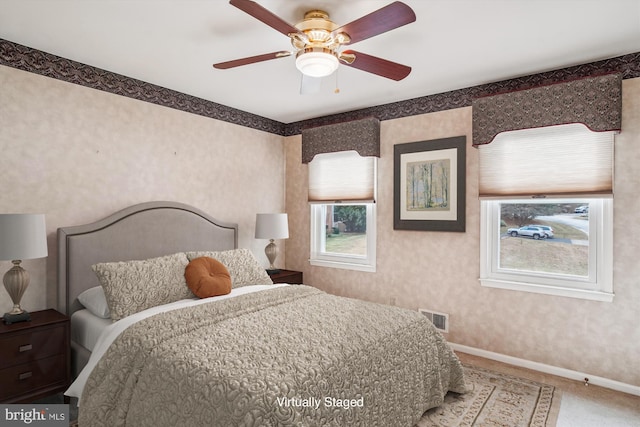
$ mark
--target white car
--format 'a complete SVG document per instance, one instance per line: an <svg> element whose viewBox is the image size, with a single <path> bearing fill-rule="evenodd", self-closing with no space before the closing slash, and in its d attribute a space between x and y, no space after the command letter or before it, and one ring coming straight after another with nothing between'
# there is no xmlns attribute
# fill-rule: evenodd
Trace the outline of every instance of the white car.
<svg viewBox="0 0 640 427"><path fill-rule="evenodd" d="M539 227L535 226L525 226L518 228L509 228L506 232L513 237L531 237L536 240L541 239L547 238L547 235L544 230Z"/></svg>
<svg viewBox="0 0 640 427"><path fill-rule="evenodd" d="M530 225L528 226L539 228L543 230L546 235L546 238L553 238L554 236L552 227L545 225Z"/></svg>

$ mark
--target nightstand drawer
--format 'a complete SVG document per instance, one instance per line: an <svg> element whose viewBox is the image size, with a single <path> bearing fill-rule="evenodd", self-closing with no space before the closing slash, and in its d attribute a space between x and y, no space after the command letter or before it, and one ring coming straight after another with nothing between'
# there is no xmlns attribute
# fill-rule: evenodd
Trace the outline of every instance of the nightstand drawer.
<svg viewBox="0 0 640 427"><path fill-rule="evenodd" d="M64 353L66 351L65 328L58 326L56 327L42 328L35 331L26 330L22 333L16 334L6 337L0 338L0 369L25 363L36 359L40 359Z"/></svg>
<svg viewBox="0 0 640 427"><path fill-rule="evenodd" d="M66 355L60 355L42 359L0 370L0 401L9 397L45 388L58 383L65 383L67 374L66 359Z"/></svg>

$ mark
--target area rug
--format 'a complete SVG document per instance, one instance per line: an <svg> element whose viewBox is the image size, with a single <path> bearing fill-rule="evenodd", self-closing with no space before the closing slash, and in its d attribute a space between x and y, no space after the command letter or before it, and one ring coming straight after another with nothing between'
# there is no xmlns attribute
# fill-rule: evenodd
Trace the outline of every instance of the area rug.
<svg viewBox="0 0 640 427"><path fill-rule="evenodd" d="M416 426L421 427L465 427L470 426L545 427L549 418L554 392L554 387L549 385L477 367L465 365L465 374L470 390L467 394L447 393L444 404L437 408L427 411Z"/></svg>

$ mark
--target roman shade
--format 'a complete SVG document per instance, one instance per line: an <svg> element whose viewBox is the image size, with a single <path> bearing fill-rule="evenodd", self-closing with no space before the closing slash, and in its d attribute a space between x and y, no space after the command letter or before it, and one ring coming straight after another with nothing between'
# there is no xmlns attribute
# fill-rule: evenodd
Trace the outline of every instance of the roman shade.
<svg viewBox="0 0 640 427"><path fill-rule="evenodd" d="M308 198L309 202L325 203L344 202L374 202L376 193L376 157L362 157L355 151L340 151L340 152L317 154L309 164L309 181Z"/></svg>
<svg viewBox="0 0 640 427"><path fill-rule="evenodd" d="M479 195L485 198L497 197L566 196L606 195L613 194L613 160L614 132L592 132L584 124L570 124L500 133L491 144L479 146Z"/></svg>
<svg viewBox="0 0 640 427"><path fill-rule="evenodd" d="M308 198L309 202L324 203L347 202L374 202L376 193L376 157L380 157L380 124L378 119L371 117L364 119L306 129L302 131L302 162L309 164L309 181Z"/></svg>
<svg viewBox="0 0 640 427"><path fill-rule="evenodd" d="M364 157L371 156L380 157L380 124L378 119L371 117L364 119L322 126L302 130L302 163L310 163L317 154L345 151L355 151Z"/></svg>
<svg viewBox="0 0 640 427"><path fill-rule="evenodd" d="M621 131L622 86L622 74L609 74L607 75L579 79L567 82L479 98L473 100L473 145L477 146L491 143L498 134L509 131L575 123L581 123L591 130L596 132Z"/></svg>

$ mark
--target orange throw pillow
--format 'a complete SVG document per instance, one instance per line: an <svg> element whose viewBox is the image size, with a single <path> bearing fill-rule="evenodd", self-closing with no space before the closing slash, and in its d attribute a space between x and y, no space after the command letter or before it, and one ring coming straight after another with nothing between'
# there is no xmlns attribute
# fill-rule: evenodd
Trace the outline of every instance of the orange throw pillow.
<svg viewBox="0 0 640 427"><path fill-rule="evenodd" d="M185 279L190 290L198 297L204 298L228 294L231 292L231 278L228 270L222 263L215 259L208 257L202 257L194 259L190 262L185 269Z"/></svg>

